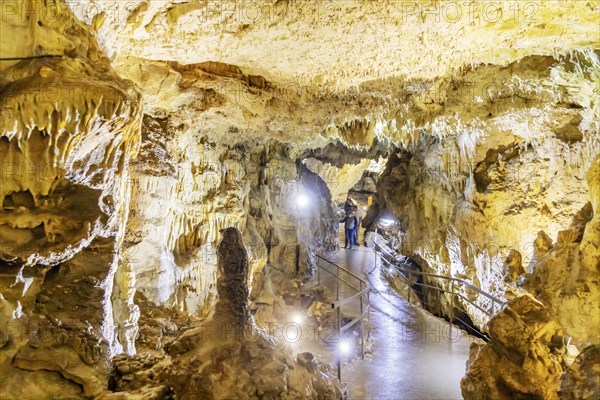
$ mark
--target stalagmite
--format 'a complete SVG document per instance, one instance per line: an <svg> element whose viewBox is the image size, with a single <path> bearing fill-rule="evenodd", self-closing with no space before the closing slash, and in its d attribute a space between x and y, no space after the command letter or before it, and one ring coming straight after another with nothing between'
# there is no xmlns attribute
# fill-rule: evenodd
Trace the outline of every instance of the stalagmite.
<svg viewBox="0 0 600 400"><path fill-rule="evenodd" d="M242 333L245 327L249 327L252 323L250 319L248 304L248 276L249 272L248 261L248 257L242 239L242 235L240 231L234 228L226 228L222 234L222 238L218 248L218 263L220 276L217 281L217 290L219 298L215 311L215 317L214 321L225 326L231 327L235 332Z"/></svg>

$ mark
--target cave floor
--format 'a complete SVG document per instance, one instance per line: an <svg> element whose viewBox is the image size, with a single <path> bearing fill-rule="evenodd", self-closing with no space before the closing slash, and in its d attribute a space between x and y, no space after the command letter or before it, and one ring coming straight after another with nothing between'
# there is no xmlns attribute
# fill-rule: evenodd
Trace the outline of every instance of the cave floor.
<svg viewBox="0 0 600 400"><path fill-rule="evenodd" d="M450 331L448 324L425 311L412 306L395 292L380 272L381 262L375 263L375 256L372 249L362 246L349 250L340 250L331 260L368 279L371 289L370 297L371 307L370 353L364 360L358 359L351 363L344 364L342 370L342 381L348 385L348 394L350 399L462 399L460 388L460 380L464 374L468 357L470 342L480 341L455 327ZM349 310L350 314L359 314Z"/></svg>

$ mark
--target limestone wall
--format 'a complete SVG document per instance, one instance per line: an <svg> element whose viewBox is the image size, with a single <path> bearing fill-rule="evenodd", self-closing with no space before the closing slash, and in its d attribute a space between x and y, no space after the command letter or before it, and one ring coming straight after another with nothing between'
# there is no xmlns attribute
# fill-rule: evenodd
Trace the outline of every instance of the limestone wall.
<svg viewBox="0 0 600 400"><path fill-rule="evenodd" d="M532 291L542 281L544 287L552 286L552 294L546 289L547 304L556 306L561 321L567 332L584 341L598 341L596 331L599 321L593 309L597 309L598 287L593 271L597 270L597 248L588 245L585 252L578 250L583 244L581 234L569 238L566 232L577 213L580 227L591 218L591 210L580 212L593 197L597 183L591 168L600 149L599 117L597 100L580 96L598 83L599 64L597 53L574 54L561 61L544 58L531 58L504 68L480 67L465 75L462 83L456 83L445 102L446 111L456 111L451 121L438 117L418 130L423 134L416 144L392 157L379 184L379 207L391 210L399 219L399 234L395 240L396 247L416 260L425 271L461 278L503 299L508 299L521 289L517 283L518 276L525 270L536 278L537 284L528 284ZM484 78L499 83L486 99L470 96ZM553 261L541 259L555 245L570 248L575 254L569 257L565 248ZM480 311L462 304L480 327L485 319ZM588 272L579 272L579 254L587 254ZM573 278L571 287L564 278L542 270L562 271ZM448 298L435 307L438 312L448 314ZM489 300L478 298L481 307L490 308ZM588 289L576 289L577 279Z"/></svg>

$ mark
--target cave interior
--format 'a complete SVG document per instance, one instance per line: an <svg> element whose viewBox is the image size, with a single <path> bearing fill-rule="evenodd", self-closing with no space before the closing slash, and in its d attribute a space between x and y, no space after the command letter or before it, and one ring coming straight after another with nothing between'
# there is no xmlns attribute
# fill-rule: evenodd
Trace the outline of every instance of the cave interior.
<svg viewBox="0 0 600 400"><path fill-rule="evenodd" d="M196 0L5 0L0 3L0 399L406 399L429 398L500 399L599 399L600 393L600 5L598 1L514 0L500 1L226 0L211 2ZM345 249L346 233L357 229L357 243Z"/></svg>

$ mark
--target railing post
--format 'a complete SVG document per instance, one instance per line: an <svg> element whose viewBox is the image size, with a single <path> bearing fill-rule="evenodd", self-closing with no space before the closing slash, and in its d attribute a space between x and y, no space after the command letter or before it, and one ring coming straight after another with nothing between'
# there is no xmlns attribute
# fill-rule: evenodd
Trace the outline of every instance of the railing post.
<svg viewBox="0 0 600 400"><path fill-rule="evenodd" d="M360 299L360 308L361 328L361 359L364 359L364 353L365 355L364 346L364 331L365 327L364 323L363 306L363 298L364 294L361 294ZM359 281L359 285L360 291L361 293L363 289L363 286L362 281Z"/></svg>
<svg viewBox="0 0 600 400"><path fill-rule="evenodd" d="M454 282L452 279L451 284L451 288L450 292L451 299L450 303L449 320L449 336L451 339L452 335L452 325L454 317Z"/></svg>
<svg viewBox="0 0 600 400"><path fill-rule="evenodd" d="M378 258L376 246L377 246L374 242L374 250L375 266L376 269L377 265L377 260Z"/></svg>
<svg viewBox="0 0 600 400"><path fill-rule="evenodd" d="M412 277L412 273L409 269L409 274L407 287L408 293L408 303L411 304L411 287Z"/></svg>
<svg viewBox="0 0 600 400"><path fill-rule="evenodd" d="M338 305L336 312L337 314L337 323L338 345L338 352L337 363L338 375L338 379L341 383L341 353L340 349L341 345L341 307ZM336 300L339 300L339 283L338 281L337 287L337 291ZM339 268L338 270L338 276L339 274Z"/></svg>
<svg viewBox="0 0 600 400"><path fill-rule="evenodd" d="M367 291L367 299L368 313L367 311L368 321L369 325L370 325L371 315L370 298L370 291L371 290Z"/></svg>
<svg viewBox="0 0 600 400"><path fill-rule="evenodd" d="M320 268L321 270L320 264L320 260L321 259L317 258L317 275L318 283L319 287L321 283L320 276Z"/></svg>
<svg viewBox="0 0 600 400"><path fill-rule="evenodd" d="M300 268L300 245L298 244L296 244L295 251L295 270L296 274L299 274Z"/></svg>

